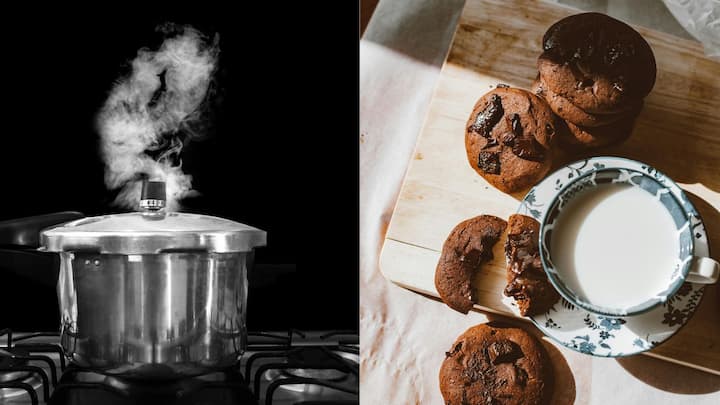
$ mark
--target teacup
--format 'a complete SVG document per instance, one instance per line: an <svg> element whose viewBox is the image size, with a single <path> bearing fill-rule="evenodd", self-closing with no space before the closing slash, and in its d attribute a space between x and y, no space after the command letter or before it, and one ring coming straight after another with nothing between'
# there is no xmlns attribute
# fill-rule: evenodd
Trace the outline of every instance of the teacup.
<svg viewBox="0 0 720 405"><path fill-rule="evenodd" d="M671 179L657 171L652 175L624 168L604 168L583 174L562 188L552 201L541 221L540 236L540 256L548 278L562 296L571 303L593 313L614 317L629 316L645 312L663 303L675 293L684 282L710 284L717 282L720 269L718 262L708 257L693 256L694 249L693 228L699 218L691 204L680 201L668 187L679 189ZM687 198L680 192L681 198Z"/></svg>

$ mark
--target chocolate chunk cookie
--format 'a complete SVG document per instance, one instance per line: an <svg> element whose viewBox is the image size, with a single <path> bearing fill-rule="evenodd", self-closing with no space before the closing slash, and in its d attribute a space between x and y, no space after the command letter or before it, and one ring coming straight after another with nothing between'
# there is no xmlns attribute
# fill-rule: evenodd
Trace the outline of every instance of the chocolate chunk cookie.
<svg viewBox="0 0 720 405"><path fill-rule="evenodd" d="M597 127L583 127L566 121L566 128L559 127L559 135L560 143L566 148L570 149L602 147L620 143L629 138L633 130L637 115L640 109L638 106L637 110L628 115L624 118L614 123L605 126Z"/></svg>
<svg viewBox="0 0 720 405"><path fill-rule="evenodd" d="M572 103L567 99L548 89L538 76L532 85L531 91L541 97L545 98L552 110L561 118L576 125L587 127L597 127L607 125L629 116L633 111L611 114L593 114L586 112Z"/></svg>
<svg viewBox="0 0 720 405"><path fill-rule="evenodd" d="M465 141L467 157L471 166L492 185L504 192L511 193L523 190L531 186L544 177L552 165L556 128L556 118L545 100L525 90L506 87L499 87L483 95L475 105L467 123Z"/></svg>
<svg viewBox="0 0 720 405"><path fill-rule="evenodd" d="M655 83L656 73L655 59L651 48L641 35L625 23L600 13L583 13L564 18L554 24L548 29L543 38L543 52L538 60L538 67L542 81L555 93L565 98L583 110L590 113L612 113L630 110L636 103L650 92Z"/></svg>
<svg viewBox="0 0 720 405"><path fill-rule="evenodd" d="M530 217L514 213L508 220L508 238L505 245L506 260L508 264L507 271L507 285L504 291L505 295L514 298L522 316L530 316L546 312L555 303L559 300L560 296L548 280L543 268L539 252L539 231L540 225L537 221Z"/></svg>
<svg viewBox="0 0 720 405"><path fill-rule="evenodd" d="M439 372L440 389L446 405L485 404L548 404L552 394L553 371L548 356L540 342L522 329L495 325L481 324L469 329L458 338L447 353Z"/></svg>
<svg viewBox="0 0 720 405"><path fill-rule="evenodd" d="M488 215L482 215L461 222L453 229L444 243L439 261L436 268L435 279L435 286L442 299L449 307L463 313L467 313L472 307L475 300L473 294L472 281L476 273L484 263L493 258L492 249L506 228L507 222L497 217Z"/></svg>

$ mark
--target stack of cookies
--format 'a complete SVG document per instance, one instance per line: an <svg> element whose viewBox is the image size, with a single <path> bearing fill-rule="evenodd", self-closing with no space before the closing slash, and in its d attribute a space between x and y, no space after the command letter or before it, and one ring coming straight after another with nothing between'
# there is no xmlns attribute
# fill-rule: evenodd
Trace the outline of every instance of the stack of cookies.
<svg viewBox="0 0 720 405"><path fill-rule="evenodd" d="M543 52L538 59L539 74L531 89L536 94L546 99L552 110L566 122L566 128L559 132L560 144L566 147L600 147L624 141L632 131L635 120L643 104L643 99L651 90L655 82L656 74L655 60L651 48L639 33L624 23L601 13L584 13L567 17L553 24L543 36Z"/></svg>
<svg viewBox="0 0 720 405"><path fill-rule="evenodd" d="M499 84L477 101L465 126L466 155L470 166L490 184L507 194L523 191L540 181L563 155L562 149L578 149L605 146L624 141L630 135L645 98L654 85L656 74L655 60L651 48L638 32L622 22L599 13L584 13L565 18L552 25L543 36L543 51L538 60L539 73L530 91ZM435 286L442 299L449 307L466 314L477 300L473 286L475 276L493 257L494 246L505 237L506 275L507 282L503 294L514 299L522 316L530 316L548 311L561 297L548 280L540 258L539 235L540 224L534 218L512 214L508 221L491 215L480 215L459 223L444 242L435 275ZM455 341L442 364L439 377L441 393L446 404L488 404L505 403L532 404L551 403L553 371L548 357L539 341L522 329L486 324L470 328Z"/></svg>

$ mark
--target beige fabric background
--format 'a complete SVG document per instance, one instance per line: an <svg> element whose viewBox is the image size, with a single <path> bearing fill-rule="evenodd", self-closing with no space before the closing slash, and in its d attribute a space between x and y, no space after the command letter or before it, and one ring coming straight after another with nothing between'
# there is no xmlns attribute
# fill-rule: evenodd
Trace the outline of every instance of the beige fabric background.
<svg viewBox="0 0 720 405"><path fill-rule="evenodd" d="M457 0L381 0L360 43L360 248L361 404L443 404L438 385L438 370L446 351L458 335L471 326L489 320L485 314L473 312L466 316L450 310L438 301L401 288L385 280L378 268L378 258L383 239L404 174L427 110L438 75L464 2ZM591 358L546 342L556 363L561 364L562 399L564 403L593 404L720 404L720 377L644 356L636 356L621 360ZM602 0L565 0L586 10L598 10L635 23L687 37L659 0L626 1Z"/></svg>

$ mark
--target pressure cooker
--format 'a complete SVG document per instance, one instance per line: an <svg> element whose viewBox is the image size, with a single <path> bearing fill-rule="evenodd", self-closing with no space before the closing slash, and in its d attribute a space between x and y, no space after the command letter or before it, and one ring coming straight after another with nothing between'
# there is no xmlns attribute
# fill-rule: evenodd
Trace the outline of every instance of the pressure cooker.
<svg viewBox="0 0 720 405"><path fill-rule="evenodd" d="M60 267L57 289L61 316L61 344L70 361L78 366L111 375L133 378L174 378L199 375L233 365L246 348L247 272L252 265L254 248L266 245L266 233L259 229L226 219L212 216L165 211L165 185L161 182L144 182L138 212L83 218L41 231L41 250L59 253Z"/></svg>

